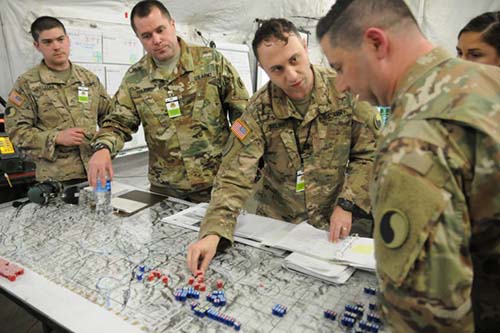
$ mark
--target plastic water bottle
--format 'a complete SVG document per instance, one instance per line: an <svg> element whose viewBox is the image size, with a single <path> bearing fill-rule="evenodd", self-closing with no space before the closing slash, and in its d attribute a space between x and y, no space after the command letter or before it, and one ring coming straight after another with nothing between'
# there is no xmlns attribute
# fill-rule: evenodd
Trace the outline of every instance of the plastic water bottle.
<svg viewBox="0 0 500 333"><path fill-rule="evenodd" d="M96 215L108 215L112 213L111 196L111 182L107 178L105 186L102 186L100 180L97 180L97 186L95 191L96 211Z"/></svg>

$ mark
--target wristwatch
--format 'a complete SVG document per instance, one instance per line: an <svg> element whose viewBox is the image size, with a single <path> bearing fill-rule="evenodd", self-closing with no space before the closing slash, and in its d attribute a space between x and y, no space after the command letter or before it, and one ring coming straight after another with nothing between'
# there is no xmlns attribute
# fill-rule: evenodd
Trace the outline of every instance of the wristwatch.
<svg viewBox="0 0 500 333"><path fill-rule="evenodd" d="M346 211L353 212L355 205L353 202L343 198L339 198L337 201L337 205L339 206Z"/></svg>
<svg viewBox="0 0 500 333"><path fill-rule="evenodd" d="M91 145L93 152L97 152L99 150L104 149L109 149L107 150L111 152L111 150L109 146L104 143L100 142L98 142Z"/></svg>

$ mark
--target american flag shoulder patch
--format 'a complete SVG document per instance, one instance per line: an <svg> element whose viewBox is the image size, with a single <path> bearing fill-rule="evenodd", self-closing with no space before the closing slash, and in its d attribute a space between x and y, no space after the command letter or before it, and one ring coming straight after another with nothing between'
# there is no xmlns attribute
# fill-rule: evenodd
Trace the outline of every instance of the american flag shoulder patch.
<svg viewBox="0 0 500 333"><path fill-rule="evenodd" d="M241 141L243 141L247 136L250 132L250 130L247 124L240 119L238 119L231 125L231 130L236 137Z"/></svg>
<svg viewBox="0 0 500 333"><path fill-rule="evenodd" d="M9 96L9 101L15 105L19 107L21 107L25 100L23 96L22 96L14 90L12 90Z"/></svg>

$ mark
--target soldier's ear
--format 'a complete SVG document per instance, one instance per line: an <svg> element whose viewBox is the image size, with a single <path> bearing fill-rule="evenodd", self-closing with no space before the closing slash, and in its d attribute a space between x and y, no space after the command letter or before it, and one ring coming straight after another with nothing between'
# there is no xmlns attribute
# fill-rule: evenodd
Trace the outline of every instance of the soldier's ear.
<svg viewBox="0 0 500 333"><path fill-rule="evenodd" d="M301 38L299 37L301 41L302 46L303 46L306 51L308 50L307 42L305 38Z"/></svg>
<svg viewBox="0 0 500 333"><path fill-rule="evenodd" d="M33 45L39 52L39 42L38 41L34 41L33 44Z"/></svg>

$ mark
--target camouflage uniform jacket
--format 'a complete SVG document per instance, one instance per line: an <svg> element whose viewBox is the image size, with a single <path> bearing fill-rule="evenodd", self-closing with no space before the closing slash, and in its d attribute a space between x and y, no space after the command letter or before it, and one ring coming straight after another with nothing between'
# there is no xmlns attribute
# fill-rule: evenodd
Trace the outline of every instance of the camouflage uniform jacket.
<svg viewBox="0 0 500 333"><path fill-rule="evenodd" d="M40 65L31 69L18 78L9 96L9 103L6 110L6 129L14 144L34 160L36 164L36 179L40 181L51 179L61 181L87 178L86 171L92 152L90 145L90 141L96 132L97 125L110 110L111 102L104 88L95 74L86 69L71 63L71 74L66 82L60 81L43 61ZM84 128L86 137L84 143L79 146L68 147L60 145L56 145L55 140L59 131L75 127ZM78 102L79 87L88 87L88 103Z"/></svg>
<svg viewBox="0 0 500 333"><path fill-rule="evenodd" d="M116 154L138 129L138 125L142 122L149 151L149 179L152 185L169 188L173 196L204 190L211 187L222 157L222 151L230 132L228 117L232 120L237 119L245 109L248 101L248 94L236 70L219 52L211 48L196 46L189 46L179 38L181 53L176 70L170 75L166 75L155 65L151 56L147 55L129 69L122 81L121 85L113 100L114 110L104 121L104 128L100 131L96 141L104 143L110 147L112 154ZM167 97L177 97L180 105L181 115L171 119L167 113L166 102Z"/></svg>
<svg viewBox="0 0 500 333"><path fill-rule="evenodd" d="M484 332L500 328L500 179L500 69L466 62L448 56L444 50L437 48L416 61L398 84L392 106L392 117L384 129L378 145L371 191L375 222L374 237L383 313L394 332Z"/></svg>
<svg viewBox="0 0 500 333"><path fill-rule="evenodd" d="M260 159L264 162L262 171L263 189L258 193L259 203L257 214L295 223L307 220L313 225L325 229L329 229L329 220L337 199L341 197L352 201L366 212L370 211L368 187L376 139L374 125L377 121L377 111L366 103L355 103L349 96L339 94L334 87L335 74L332 70L313 66L314 86L309 107L304 117L296 111L292 103L282 90L270 82L253 96L246 111L240 120L249 133L240 140L234 134L226 146L227 152L215 181L211 201L200 232L200 237L210 234L216 234L232 241L236 218L253 187ZM296 192L297 173L300 169L304 171L305 191Z"/></svg>

